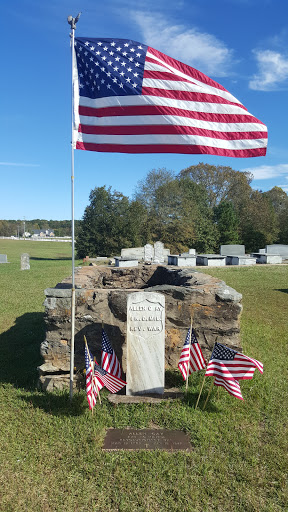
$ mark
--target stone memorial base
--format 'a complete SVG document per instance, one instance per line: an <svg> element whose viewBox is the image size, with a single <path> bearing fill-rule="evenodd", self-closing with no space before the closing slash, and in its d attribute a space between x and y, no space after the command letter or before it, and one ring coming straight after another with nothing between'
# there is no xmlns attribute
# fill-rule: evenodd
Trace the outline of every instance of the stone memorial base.
<svg viewBox="0 0 288 512"><path fill-rule="evenodd" d="M197 255L196 260L196 264L200 266L207 266L212 267L221 266L225 266L226 262L226 257L224 256L208 254L204 255Z"/></svg>
<svg viewBox="0 0 288 512"><path fill-rule="evenodd" d="M192 267L196 266L196 255L190 254L182 254L180 255L168 255L168 265L172 265L180 267Z"/></svg>
<svg viewBox="0 0 288 512"><path fill-rule="evenodd" d="M182 451L191 451L192 449L188 435L182 431L163 429L139 429L129 428L127 429L110 429L107 431L102 449L110 451L119 450L127 450L131 451L140 450L162 450L172 452L181 450Z"/></svg>
<svg viewBox="0 0 288 512"><path fill-rule="evenodd" d="M255 258L256 258L257 263L262 264L281 264L282 262L282 256L278 255L258 253L254 253L250 255Z"/></svg>
<svg viewBox="0 0 288 512"><path fill-rule="evenodd" d="M137 267L138 265L138 260L133 260L129 259L119 258L115 257L115 267Z"/></svg>
<svg viewBox="0 0 288 512"><path fill-rule="evenodd" d="M108 395L108 401L114 405L125 404L131 404L148 403L153 404L160 403L167 400L181 399L184 397L184 393L177 388L173 388L169 389L165 389L163 395L155 394L151 394L143 396L144 395L128 395L112 394Z"/></svg>
<svg viewBox="0 0 288 512"><path fill-rule="evenodd" d="M226 265L255 265L256 263L256 257L242 256L236 256L232 255L234 256L226 256Z"/></svg>
<svg viewBox="0 0 288 512"><path fill-rule="evenodd" d="M122 268L103 266L85 266L75 270L76 303L75 324L75 381L81 377L84 386L83 370L85 366L84 351L84 334L91 351L97 362L101 362L101 345L102 323L123 369L124 379L127 371L127 298L132 292L141 291L145 294L155 292L165 295L165 369L176 369L190 322L191 311L194 311L194 328L205 359L210 358L212 348L217 337L218 341L236 350L241 350L240 328L241 300L242 296L219 279L200 272L198 268L179 268L170 266L140 265L138 267ZM44 342L40 336L41 350L43 363L39 369L39 383L42 388L50 391L69 387L71 323L71 276L55 287L45 289L45 314L46 334ZM146 321L147 328L152 326L149 316L159 312L151 312L148 308L149 315ZM138 317L139 312L135 311L131 316ZM139 323L133 319L136 328ZM149 331L155 334L160 331ZM159 326L156 318L156 327Z"/></svg>

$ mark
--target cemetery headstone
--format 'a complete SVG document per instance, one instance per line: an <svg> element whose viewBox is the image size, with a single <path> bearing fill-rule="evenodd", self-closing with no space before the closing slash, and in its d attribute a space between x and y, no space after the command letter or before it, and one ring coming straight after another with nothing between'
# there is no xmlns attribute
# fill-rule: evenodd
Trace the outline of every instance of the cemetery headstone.
<svg viewBox="0 0 288 512"><path fill-rule="evenodd" d="M153 261L154 257L154 249L152 245L150 244L146 244L144 247L144 261L149 262Z"/></svg>
<svg viewBox="0 0 288 512"><path fill-rule="evenodd" d="M164 261L164 245L161 241L157 241L154 245L154 261L156 262L163 263Z"/></svg>
<svg viewBox="0 0 288 512"><path fill-rule="evenodd" d="M165 347L165 299L164 295L153 292L135 292L128 295L127 308L127 369L126 378L127 382L126 391L126 395L164 394Z"/></svg>
<svg viewBox="0 0 288 512"><path fill-rule="evenodd" d="M21 256L21 270L29 270L30 268L30 263L29 254L27 253L22 253Z"/></svg>
<svg viewBox="0 0 288 512"><path fill-rule="evenodd" d="M282 244L273 244L269 245L266 245L266 253L269 254L279 255L282 256L283 259L288 259L288 245Z"/></svg>
<svg viewBox="0 0 288 512"><path fill-rule="evenodd" d="M5 254L0 254L0 263L8 263L7 259L7 255Z"/></svg>
<svg viewBox="0 0 288 512"><path fill-rule="evenodd" d="M245 245L234 244L231 244L227 245L221 245L220 248L220 255L229 256L245 256Z"/></svg>

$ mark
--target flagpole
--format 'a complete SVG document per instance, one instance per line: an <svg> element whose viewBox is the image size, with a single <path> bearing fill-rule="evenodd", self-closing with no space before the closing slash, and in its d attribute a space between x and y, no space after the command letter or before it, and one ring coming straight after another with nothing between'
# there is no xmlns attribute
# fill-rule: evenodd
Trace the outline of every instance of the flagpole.
<svg viewBox="0 0 288 512"><path fill-rule="evenodd" d="M190 327L190 335L189 344L188 361L187 367L186 384L186 393L188 389L188 387L189 372L190 364L190 356L191 348L192 330L192 312L191 310Z"/></svg>
<svg viewBox="0 0 288 512"><path fill-rule="evenodd" d="M68 16L67 20L69 25L71 26L70 42L71 46L71 71L72 69L71 78L72 106L71 111L71 221L72 243L72 277L71 300L71 333L70 356L70 401L72 400L73 394L74 368L74 349L75 327L75 253L74 210L74 114L74 90L73 86L74 64L74 46L76 23L78 22L81 12L76 17Z"/></svg>

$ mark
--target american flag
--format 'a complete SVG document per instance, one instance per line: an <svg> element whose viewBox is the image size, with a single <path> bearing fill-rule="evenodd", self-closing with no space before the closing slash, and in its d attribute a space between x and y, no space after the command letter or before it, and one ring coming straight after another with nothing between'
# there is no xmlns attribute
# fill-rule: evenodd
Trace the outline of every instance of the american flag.
<svg viewBox="0 0 288 512"><path fill-rule="evenodd" d="M263 374L263 364L255 359L249 357L217 342L216 342L206 371L205 376L213 376L228 380L233 379L252 379L256 368Z"/></svg>
<svg viewBox="0 0 288 512"><path fill-rule="evenodd" d="M202 352L195 335L194 329L192 329L191 340L191 347L190 344L190 329L189 327L187 334L182 351L180 357L179 364L178 362L178 367L185 381L187 377L187 369L189 363L189 371L188 375L190 375L192 372L200 370L206 367L206 363L204 358ZM190 353L190 359L189 356L189 351ZM190 350L188 349L190 345Z"/></svg>
<svg viewBox="0 0 288 512"><path fill-rule="evenodd" d="M115 377L121 378L122 373L120 364L114 350L111 345L108 337L104 329L102 329L102 344L101 361L101 365L103 369L107 371L112 375L117 376Z"/></svg>
<svg viewBox="0 0 288 512"><path fill-rule="evenodd" d="M229 393L239 399L243 400L243 399L239 383L237 380L233 379L227 380L229 379L223 379L219 377L216 377L214 381L214 385L224 387L228 392Z"/></svg>
<svg viewBox="0 0 288 512"><path fill-rule="evenodd" d="M266 155L267 139L267 127L250 113L239 101L222 86L199 71L148 46L132 40L103 38L80 38L75 38L74 69L73 87L74 91L74 146L78 149L105 152L134 153L166 153L209 154L232 157L247 157L262 156Z"/></svg>
<svg viewBox="0 0 288 512"><path fill-rule="evenodd" d="M117 377L112 375L102 368L96 363L95 362L94 373L94 377L98 385L98 387L101 386L101 389L104 385L111 393L115 393L117 392L124 387L127 383L121 379Z"/></svg>
<svg viewBox="0 0 288 512"><path fill-rule="evenodd" d="M89 409L91 409L95 406L97 398L97 392L95 382L92 381L93 377L93 373L92 369L91 364L93 361L93 357L91 353L87 349L85 345L85 355L86 377L86 390L87 398L89 405ZM98 386L98 390L102 389L103 385L101 384L99 385Z"/></svg>

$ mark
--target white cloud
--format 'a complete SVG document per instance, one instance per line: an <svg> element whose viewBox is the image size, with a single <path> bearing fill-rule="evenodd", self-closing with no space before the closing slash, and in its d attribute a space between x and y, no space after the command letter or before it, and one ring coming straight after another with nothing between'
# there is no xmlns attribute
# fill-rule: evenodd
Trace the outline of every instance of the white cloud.
<svg viewBox="0 0 288 512"><path fill-rule="evenodd" d="M249 87L252 89L265 91L276 90L284 85L288 86L288 57L278 52L269 50L253 50L258 64L258 73L253 76L249 83Z"/></svg>
<svg viewBox="0 0 288 512"><path fill-rule="evenodd" d="M243 172L249 172L253 174L254 180L262 180L269 179L281 176L285 176L286 179L288 179L288 164L280 164L273 166L263 165L258 167L254 167L242 169Z"/></svg>
<svg viewBox="0 0 288 512"><path fill-rule="evenodd" d="M131 11L130 15L137 24L141 30L143 35L143 42L183 62L192 66L209 75L220 76L226 76L232 63L232 50L226 47L224 43L211 34L205 33L200 31L196 28L187 28L182 25L172 25L161 15L151 15L144 12L136 11Z"/></svg>

